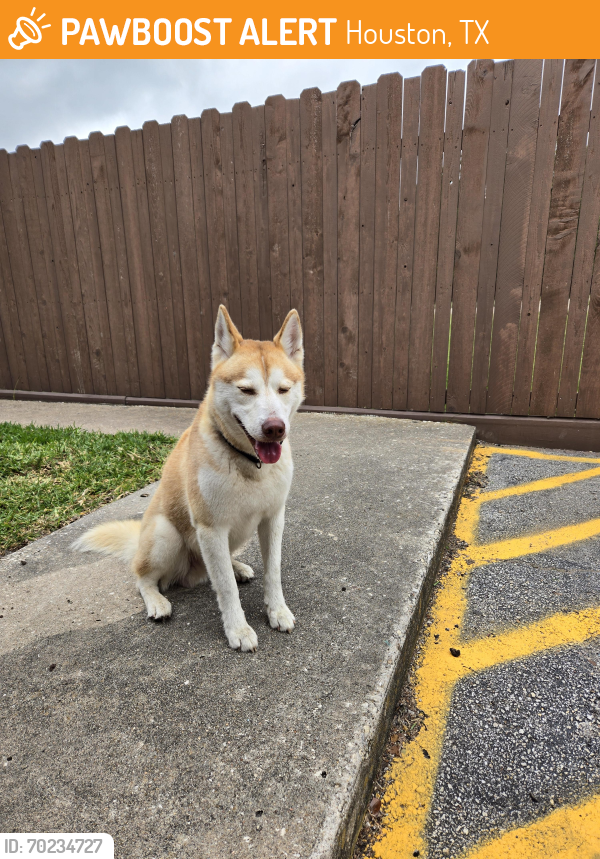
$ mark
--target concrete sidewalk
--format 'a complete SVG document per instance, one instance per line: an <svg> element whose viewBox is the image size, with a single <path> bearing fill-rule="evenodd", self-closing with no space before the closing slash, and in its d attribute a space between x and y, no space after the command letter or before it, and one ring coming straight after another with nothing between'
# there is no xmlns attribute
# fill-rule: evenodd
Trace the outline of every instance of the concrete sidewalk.
<svg viewBox="0 0 600 859"><path fill-rule="evenodd" d="M179 436L191 425L197 409L187 408L173 408L150 406L104 405L6 400L0 400L0 422L10 422L24 425L69 426L74 425L83 429L108 433L134 430L152 432L160 431L168 435Z"/></svg>
<svg viewBox="0 0 600 859"><path fill-rule="evenodd" d="M255 543L242 555L257 571L257 581L242 587L242 604L260 639L256 655L233 652L226 645L215 597L208 587L172 592L174 618L162 625L147 621L131 575L119 561L71 553L70 544L81 531L100 520L141 515L152 490L139 492L88 516L0 561L0 685L2 689L0 820L5 831L110 832L114 837L118 859L197 859L347 856L362 812L396 694L408 663L439 555L443 533L458 495L474 437L471 427L301 413L291 431L296 473L289 503L283 550L283 589L299 624L291 636L271 632L262 614L262 566ZM50 420L48 404L7 404L28 407L24 422L72 422L70 409L85 410L77 424L106 411L110 421L94 419L98 429L119 428L146 412L141 428L177 432L182 410L166 410L164 423L149 421L147 407L61 406ZM7 420L6 403L1 404L0 419Z"/></svg>

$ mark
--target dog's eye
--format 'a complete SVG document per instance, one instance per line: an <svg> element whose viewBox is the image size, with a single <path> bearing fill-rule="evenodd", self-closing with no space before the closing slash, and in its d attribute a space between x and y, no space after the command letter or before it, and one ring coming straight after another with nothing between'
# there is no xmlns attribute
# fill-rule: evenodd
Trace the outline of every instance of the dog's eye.
<svg viewBox="0 0 600 859"><path fill-rule="evenodd" d="M243 393L249 395L255 395L256 393L255 389L254 389L250 387L239 387L239 390Z"/></svg>
<svg viewBox="0 0 600 859"><path fill-rule="evenodd" d="M280 394L284 394L288 392L289 392L290 388L288 387L279 387L278 392Z"/></svg>

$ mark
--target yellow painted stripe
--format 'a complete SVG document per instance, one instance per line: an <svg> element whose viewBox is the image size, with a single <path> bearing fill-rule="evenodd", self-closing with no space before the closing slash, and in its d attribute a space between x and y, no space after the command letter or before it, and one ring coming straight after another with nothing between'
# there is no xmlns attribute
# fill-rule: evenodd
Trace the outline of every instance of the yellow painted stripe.
<svg viewBox="0 0 600 859"><path fill-rule="evenodd" d="M563 527L532 535L504 540L478 546L471 546L467 551L467 558L475 562L474 566L478 566L501 560L508 560L545 551L595 537L600 534L600 518L573 525Z"/></svg>
<svg viewBox="0 0 600 859"><path fill-rule="evenodd" d="M600 636L600 606L576 612L558 613L535 623L529 624L520 629L512 630L494 636L461 643L461 656L459 660L464 666L463 674L482 670L514 660L524 658L548 649L560 646L570 646L583 643L593 637Z"/></svg>
<svg viewBox="0 0 600 859"><path fill-rule="evenodd" d="M551 490L562 486L600 476L600 467L576 472L572 472L567 474L554 476L533 481L483 493L477 499L480 504L490 501L534 492Z"/></svg>
<svg viewBox="0 0 600 859"><path fill-rule="evenodd" d="M564 475L554 476L497 490L482 492L470 498L466 498L461 506L457 523L458 528L463 532L462 539L469 543L475 542L480 509L482 504L495 500L528 494L541 491L548 491L566 485L594 478L600 476L600 467L577 472L572 472Z"/></svg>
<svg viewBox="0 0 600 859"><path fill-rule="evenodd" d="M521 856L527 859L600 859L600 795L572 806L562 807L542 819L505 833L500 837L473 849L467 853L465 859L514 859Z"/></svg>
<svg viewBox="0 0 600 859"><path fill-rule="evenodd" d="M501 447L487 446L482 446L479 450L484 454L490 455L497 454L501 454L541 460L592 463L600 463L600 458L570 456L568 455L562 455L546 454L535 451L530 451L517 448L513 449Z"/></svg>

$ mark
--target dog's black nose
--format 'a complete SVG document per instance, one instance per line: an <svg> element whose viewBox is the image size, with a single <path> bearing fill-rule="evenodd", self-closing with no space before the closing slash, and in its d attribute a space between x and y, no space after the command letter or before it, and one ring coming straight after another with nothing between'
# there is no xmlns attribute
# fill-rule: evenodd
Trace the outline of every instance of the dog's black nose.
<svg viewBox="0 0 600 859"><path fill-rule="evenodd" d="M285 435L285 424L280 418L269 418L262 424L262 430L268 441L281 441Z"/></svg>

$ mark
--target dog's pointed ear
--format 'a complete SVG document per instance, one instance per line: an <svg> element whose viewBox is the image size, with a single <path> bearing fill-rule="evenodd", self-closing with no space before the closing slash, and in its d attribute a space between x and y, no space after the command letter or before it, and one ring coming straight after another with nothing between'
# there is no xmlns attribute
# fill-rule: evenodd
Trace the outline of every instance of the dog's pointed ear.
<svg viewBox="0 0 600 859"><path fill-rule="evenodd" d="M212 369L232 356L234 352L241 343L243 338L232 321L225 307L220 304L217 316L215 328L215 338L212 349L211 362Z"/></svg>
<svg viewBox="0 0 600 859"><path fill-rule="evenodd" d="M303 367L303 359L304 355L302 330L298 313L295 309L291 309L287 315L280 330L274 339L275 345L281 347L289 359L296 363L299 367Z"/></svg>

